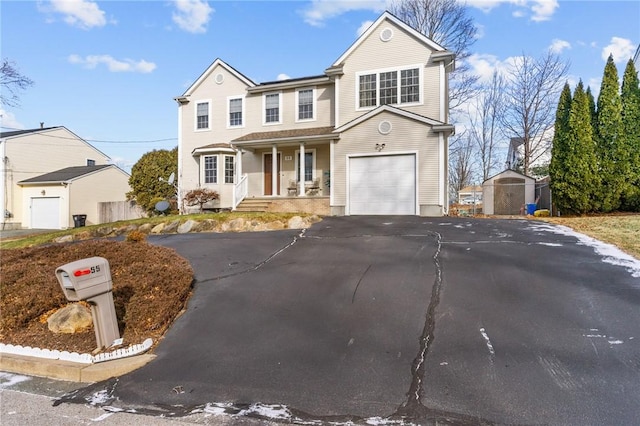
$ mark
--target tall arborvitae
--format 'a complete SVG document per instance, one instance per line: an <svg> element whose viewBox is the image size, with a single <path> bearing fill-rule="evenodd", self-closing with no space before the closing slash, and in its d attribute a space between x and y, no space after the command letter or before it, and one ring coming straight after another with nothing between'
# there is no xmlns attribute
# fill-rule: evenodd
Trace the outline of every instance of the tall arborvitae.
<svg viewBox="0 0 640 426"><path fill-rule="evenodd" d="M589 110L590 110L593 133L595 136L597 133L597 128L596 130L597 122L597 118L596 105L594 97L591 90L590 86L588 86L586 90L586 94L589 102Z"/></svg>
<svg viewBox="0 0 640 426"><path fill-rule="evenodd" d="M629 154L629 164L630 172L625 191L623 195L623 209L630 211L640 211L640 84L634 62L630 59L627 63L623 77L621 94L622 112L622 122L623 132L625 136L625 149Z"/></svg>
<svg viewBox="0 0 640 426"><path fill-rule="evenodd" d="M568 190L565 178L567 153L568 148L567 143L569 124L569 120L572 102L569 84L565 83L559 99L554 127L554 134L551 155L551 159L549 167L550 183L553 195L553 200L556 207L562 211L570 210L570 200L566 195Z"/></svg>
<svg viewBox="0 0 640 426"><path fill-rule="evenodd" d="M597 102L597 133L595 137L600 174L602 185L598 195L603 213L616 210L620 207L622 195L630 172L629 167L629 155L624 149L624 135L622 131L622 109L619 88L618 74L612 55L610 55L605 66L601 87Z"/></svg>
<svg viewBox="0 0 640 426"><path fill-rule="evenodd" d="M575 90L571 105L566 140L567 148L566 152L565 169L563 173L566 190L561 200L563 204L559 208L562 213L573 213L582 214L597 211L599 207L596 195L599 190L601 181L599 175L591 122L588 99L581 80Z"/></svg>

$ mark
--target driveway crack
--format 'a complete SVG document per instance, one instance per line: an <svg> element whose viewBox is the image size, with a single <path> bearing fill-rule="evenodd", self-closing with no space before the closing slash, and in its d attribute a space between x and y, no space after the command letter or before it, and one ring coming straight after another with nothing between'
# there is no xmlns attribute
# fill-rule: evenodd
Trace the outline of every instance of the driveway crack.
<svg viewBox="0 0 640 426"><path fill-rule="evenodd" d="M432 257L435 270L435 277L432 289L431 299L426 314L424 327L419 339L420 345L418 353L412 364L412 381L408 393L407 401L403 403L391 417L414 418L420 418L428 414L430 410L422 404L422 398L424 390L425 369L426 371L425 361L432 343L435 338L435 334L436 318L435 313L440 301L440 295L442 287L442 277L443 273L440 259L440 255L442 246L442 238L441 234L435 232L430 235L434 237L437 244L435 252Z"/></svg>

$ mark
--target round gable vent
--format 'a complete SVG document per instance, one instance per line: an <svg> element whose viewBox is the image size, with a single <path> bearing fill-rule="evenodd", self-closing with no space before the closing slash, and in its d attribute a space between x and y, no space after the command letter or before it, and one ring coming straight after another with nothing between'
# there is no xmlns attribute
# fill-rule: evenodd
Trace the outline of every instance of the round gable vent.
<svg viewBox="0 0 640 426"><path fill-rule="evenodd" d="M224 75L221 73L217 73L214 80L217 84L222 84L224 81Z"/></svg>
<svg viewBox="0 0 640 426"><path fill-rule="evenodd" d="M394 34L392 29L387 27L388 28L384 28L380 33L380 38L383 42L387 42L391 40L392 39Z"/></svg>
<svg viewBox="0 0 640 426"><path fill-rule="evenodd" d="M379 133L385 135L390 133L392 129L392 125L391 122L385 120L385 121L380 122L378 128Z"/></svg>

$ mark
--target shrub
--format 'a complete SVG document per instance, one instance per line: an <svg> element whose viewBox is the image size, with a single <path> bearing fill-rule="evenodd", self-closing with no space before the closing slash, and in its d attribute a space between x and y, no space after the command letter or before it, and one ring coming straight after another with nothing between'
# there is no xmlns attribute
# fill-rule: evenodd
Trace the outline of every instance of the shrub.
<svg viewBox="0 0 640 426"><path fill-rule="evenodd" d="M131 242L144 242L146 239L146 234L138 230L133 230L126 235L126 241Z"/></svg>

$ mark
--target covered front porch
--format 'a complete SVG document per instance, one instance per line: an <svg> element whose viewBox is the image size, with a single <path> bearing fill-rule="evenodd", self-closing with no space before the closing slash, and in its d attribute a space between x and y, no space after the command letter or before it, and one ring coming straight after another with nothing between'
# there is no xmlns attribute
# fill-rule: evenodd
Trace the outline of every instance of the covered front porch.
<svg viewBox="0 0 640 426"><path fill-rule="evenodd" d="M328 214L331 191L331 154L333 141L337 141L339 135L333 134L333 127L316 128L281 131L253 133L234 140L232 144L236 151L237 182L234 194L234 210L245 199L245 206L252 199L269 201L269 211L289 211Z"/></svg>

